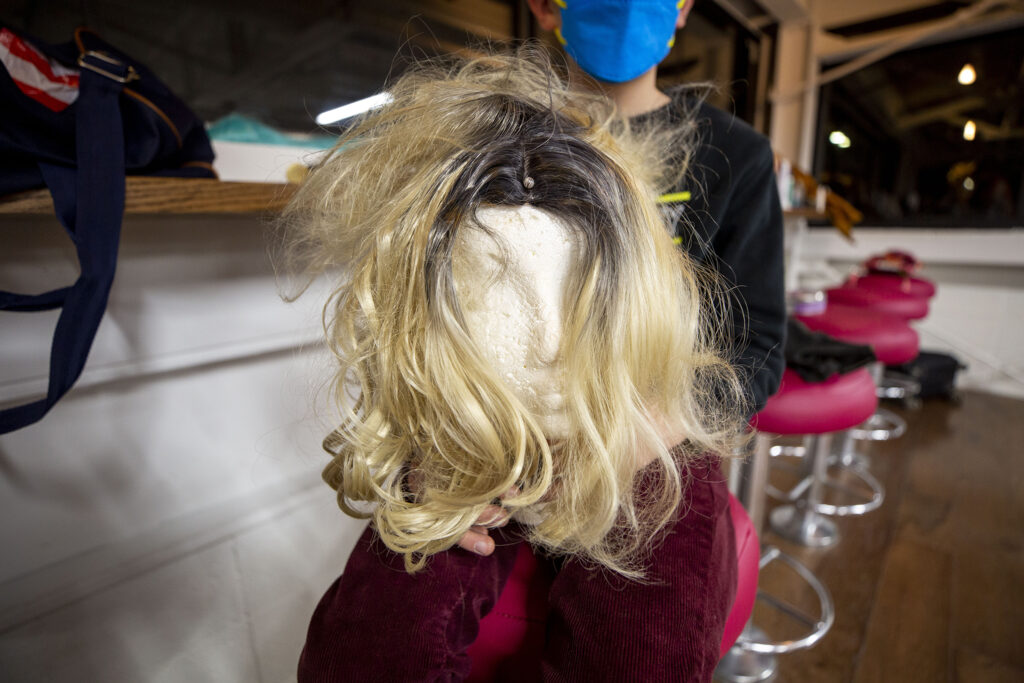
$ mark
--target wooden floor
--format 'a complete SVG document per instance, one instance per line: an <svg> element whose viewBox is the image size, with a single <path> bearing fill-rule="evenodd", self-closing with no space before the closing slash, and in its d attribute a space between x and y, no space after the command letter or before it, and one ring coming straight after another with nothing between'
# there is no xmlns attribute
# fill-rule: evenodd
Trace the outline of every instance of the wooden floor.
<svg viewBox="0 0 1024 683"><path fill-rule="evenodd" d="M915 411L892 408L908 421L908 432L900 440L870 446L871 470L884 484L888 495L882 507L862 517L837 518L841 541L828 549L809 549L790 544L766 529L762 539L801 559L827 585L836 602L837 617L833 628L815 648L779 657L779 673L774 680L782 683L879 682L1024 683L1024 401L977 393L964 393L961 405L931 400ZM800 603L812 604L809 594L792 593L793 581L782 568L767 568L760 586ZM790 637L774 612L758 605L754 622L776 636Z"/></svg>

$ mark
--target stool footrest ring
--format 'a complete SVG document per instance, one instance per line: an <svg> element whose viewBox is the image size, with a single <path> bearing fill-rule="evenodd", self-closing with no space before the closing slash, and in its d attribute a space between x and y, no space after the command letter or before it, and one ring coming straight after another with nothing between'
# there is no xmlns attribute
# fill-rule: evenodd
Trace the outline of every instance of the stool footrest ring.
<svg viewBox="0 0 1024 683"><path fill-rule="evenodd" d="M915 398L920 395L921 387L920 382L908 376L886 372L882 381L878 386L876 390L876 394L879 398L903 400Z"/></svg>
<svg viewBox="0 0 1024 683"><path fill-rule="evenodd" d="M782 552L774 546L766 546L759 563L762 570L777 559L786 564L806 582L816 594L820 605L820 616L814 617L783 601L758 590L758 599L762 599L769 605L787 616L811 628L810 632L800 638L782 641L754 640L742 633L735 646L741 649L763 654L783 654L811 647L825 635L834 623L835 613L833 600L828 590L809 569L793 557Z"/></svg>
<svg viewBox="0 0 1024 683"><path fill-rule="evenodd" d="M850 429L849 433L852 438L857 440L882 441L894 439L903 435L906 430L906 422L896 414L884 408L879 408L872 416L859 425Z"/></svg>
<svg viewBox="0 0 1024 683"><path fill-rule="evenodd" d="M832 516L856 516L865 514L876 509L881 506L884 500L884 489L880 482L866 470L854 467L849 467L842 470L855 476L863 482L872 491L870 499L863 502L843 505L836 505L825 503L817 503L812 506L814 510L822 514ZM856 497L864 497L864 492L853 489L844 482L835 477L828 476L823 480L824 487ZM834 464L830 457L830 465Z"/></svg>
<svg viewBox="0 0 1024 683"><path fill-rule="evenodd" d="M820 502L811 505L811 509L821 514L832 516L859 516L877 509L884 501L884 487L870 472L860 467L842 465L840 456L829 456L828 467L836 467L858 478L871 492L869 497L861 502L840 505ZM784 491L769 483L765 485L764 490L769 497L777 501L787 503L797 503L815 481L812 473L803 478L791 489ZM857 498L863 498L868 495L866 491L858 491L834 476L826 476L821 483L824 487ZM771 468L796 469L784 466L780 467L780 463L773 463Z"/></svg>

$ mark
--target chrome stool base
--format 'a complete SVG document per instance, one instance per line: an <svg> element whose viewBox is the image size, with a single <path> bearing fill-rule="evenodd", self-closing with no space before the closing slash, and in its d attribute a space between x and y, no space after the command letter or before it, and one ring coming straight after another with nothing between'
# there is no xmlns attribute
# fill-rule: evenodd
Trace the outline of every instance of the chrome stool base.
<svg viewBox="0 0 1024 683"><path fill-rule="evenodd" d="M714 673L714 680L726 683L757 683L771 679L777 672L778 664L776 655L755 652L745 649L738 645L734 645L719 662ZM767 642L768 637L765 632L748 622L740 637L752 641Z"/></svg>
<svg viewBox="0 0 1024 683"><path fill-rule="evenodd" d="M781 537L801 545L811 547L825 547L833 545L839 541L838 527L833 522L814 510L793 505L786 505L775 508L769 515L769 520L772 530Z"/></svg>

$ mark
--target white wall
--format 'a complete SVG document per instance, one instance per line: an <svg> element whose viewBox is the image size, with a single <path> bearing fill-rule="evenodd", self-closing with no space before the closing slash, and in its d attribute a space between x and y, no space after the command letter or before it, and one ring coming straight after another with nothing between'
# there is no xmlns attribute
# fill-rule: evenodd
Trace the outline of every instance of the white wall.
<svg viewBox="0 0 1024 683"><path fill-rule="evenodd" d="M0 676L10 681L284 681L292 679L307 623L317 599L340 570L363 524L344 518L318 474L326 458L318 446L331 421L310 408L327 360L317 349L319 296L289 306L280 301L266 256L261 225L252 218L195 219L138 217L125 220L119 268L107 313L82 380L40 423L0 438ZM0 288L34 292L69 282L75 277L74 255L54 218L0 219L6 245L0 255ZM49 342L56 315L0 313L0 402L8 404L36 397L45 385Z"/></svg>

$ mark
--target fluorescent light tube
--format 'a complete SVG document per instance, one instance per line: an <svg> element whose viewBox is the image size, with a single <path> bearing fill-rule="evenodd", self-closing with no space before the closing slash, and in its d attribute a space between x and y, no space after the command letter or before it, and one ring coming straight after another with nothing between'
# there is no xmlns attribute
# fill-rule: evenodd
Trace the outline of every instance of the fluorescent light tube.
<svg viewBox="0 0 1024 683"><path fill-rule="evenodd" d="M389 93L383 92L318 114L315 120L318 125L329 125L365 112L371 109L386 105L393 99Z"/></svg>

